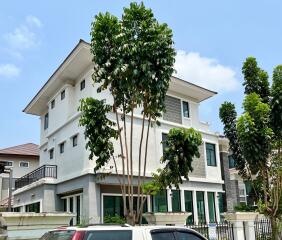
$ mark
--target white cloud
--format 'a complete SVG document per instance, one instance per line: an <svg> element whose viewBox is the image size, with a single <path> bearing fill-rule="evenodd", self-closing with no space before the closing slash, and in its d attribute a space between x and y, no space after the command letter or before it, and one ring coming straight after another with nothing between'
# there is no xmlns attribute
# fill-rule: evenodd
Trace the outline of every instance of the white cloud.
<svg viewBox="0 0 282 240"><path fill-rule="evenodd" d="M6 77L8 78L13 77L17 77L20 73L20 69L14 65L12 64L0 64L0 77Z"/></svg>
<svg viewBox="0 0 282 240"><path fill-rule="evenodd" d="M34 26L40 28L42 25L41 21L36 17L31 15L30 15L26 17L26 23L30 25L30 26Z"/></svg>
<svg viewBox="0 0 282 240"><path fill-rule="evenodd" d="M175 65L175 70L177 71L176 76L183 79L209 89L217 91L231 91L235 90L239 87L239 83L235 76L236 74L234 70L230 67L219 64L217 60L200 56L200 54L195 52L191 52L187 53L185 51L179 50L177 53Z"/></svg>
<svg viewBox="0 0 282 240"><path fill-rule="evenodd" d="M17 27L11 32L4 35L4 37L8 44L12 49L21 50L29 49L34 47L38 45L39 43L39 39L37 35L36 30L42 26L42 25L41 21L37 18L33 16L29 15L31 16L27 16L24 22L24 23ZM36 29L34 28L32 27L36 27Z"/></svg>

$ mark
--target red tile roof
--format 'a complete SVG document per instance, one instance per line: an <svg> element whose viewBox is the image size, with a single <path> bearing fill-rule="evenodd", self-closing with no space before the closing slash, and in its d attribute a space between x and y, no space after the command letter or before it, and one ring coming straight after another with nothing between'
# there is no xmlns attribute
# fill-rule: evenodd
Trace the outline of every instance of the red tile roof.
<svg viewBox="0 0 282 240"><path fill-rule="evenodd" d="M31 156L39 156L39 150L38 145L31 143L26 143L28 144L24 144L11 147L2 149L0 149L0 156L3 155L19 155L24 156L22 155Z"/></svg>

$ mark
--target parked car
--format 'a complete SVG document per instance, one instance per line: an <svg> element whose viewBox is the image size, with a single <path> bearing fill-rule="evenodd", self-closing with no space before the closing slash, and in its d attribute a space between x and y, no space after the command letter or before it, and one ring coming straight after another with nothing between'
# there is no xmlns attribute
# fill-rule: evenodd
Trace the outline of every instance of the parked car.
<svg viewBox="0 0 282 240"><path fill-rule="evenodd" d="M201 235L197 232L193 230L184 227L168 226L137 226L133 227L125 224L126 225L94 225L86 227L62 227L48 232L41 237L40 240L206 240L206 238Z"/></svg>

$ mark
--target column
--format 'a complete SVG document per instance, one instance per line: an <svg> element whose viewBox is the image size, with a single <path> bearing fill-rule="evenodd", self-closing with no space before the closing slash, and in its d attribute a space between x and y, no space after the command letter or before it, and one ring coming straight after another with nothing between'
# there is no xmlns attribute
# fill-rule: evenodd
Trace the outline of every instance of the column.
<svg viewBox="0 0 282 240"><path fill-rule="evenodd" d="M150 212L154 212L152 210L151 201L151 197L149 194L147 197L147 211Z"/></svg>
<svg viewBox="0 0 282 240"><path fill-rule="evenodd" d="M193 203L193 208L194 220L194 224L197 225L198 223L198 215L197 206L196 191L194 190L192 191Z"/></svg>
<svg viewBox="0 0 282 240"><path fill-rule="evenodd" d="M207 191L204 191L204 200L205 210L206 222L209 223L210 222L209 215L209 211L208 200L208 196Z"/></svg>
<svg viewBox="0 0 282 240"><path fill-rule="evenodd" d="M220 215L219 206L218 195L219 197L218 192L213 193L215 194L215 205L216 217L216 221L219 222L220 222Z"/></svg>
<svg viewBox="0 0 282 240"><path fill-rule="evenodd" d="M184 190L182 189L180 189L180 195L181 207L181 211L184 212L185 212L185 197Z"/></svg>
<svg viewBox="0 0 282 240"><path fill-rule="evenodd" d="M168 212L172 212L172 194L171 189L167 189L167 198Z"/></svg>
<svg viewBox="0 0 282 240"><path fill-rule="evenodd" d="M73 198L73 213L77 214L77 200L76 196L71 197ZM75 217L74 216L73 221L73 222L75 226L77 224L76 220L78 219Z"/></svg>
<svg viewBox="0 0 282 240"><path fill-rule="evenodd" d="M101 201L100 186L94 182L94 177L90 176L89 177L85 179L86 183L83 192L83 221L90 224L95 223L101 223Z"/></svg>
<svg viewBox="0 0 282 240"><path fill-rule="evenodd" d="M255 240L255 225L254 221L246 221L245 224L245 229L246 239L251 240Z"/></svg>
<svg viewBox="0 0 282 240"><path fill-rule="evenodd" d="M233 230L234 236L234 240L241 240L245 239L244 232L244 230L243 221L236 221L232 222L233 224Z"/></svg>

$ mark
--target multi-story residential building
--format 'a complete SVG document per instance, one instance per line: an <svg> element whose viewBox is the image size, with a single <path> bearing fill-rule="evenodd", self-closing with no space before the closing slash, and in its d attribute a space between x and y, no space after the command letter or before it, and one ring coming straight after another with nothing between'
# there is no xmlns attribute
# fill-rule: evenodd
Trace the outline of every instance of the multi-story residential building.
<svg viewBox="0 0 282 240"><path fill-rule="evenodd" d="M250 206L255 206L254 193L252 190L252 186L250 182L243 179L239 174L235 167L235 161L229 149L229 143L228 139L221 135L219 142L220 142L220 149L222 169L222 177L225 182L224 187L225 193L224 209L227 211L232 212L236 206L242 204Z"/></svg>
<svg viewBox="0 0 282 240"><path fill-rule="evenodd" d="M27 106L23 112L40 117L40 168L35 172L37 177L26 176L16 182L17 189L14 193L14 205L21 211L29 211L34 208L38 208L41 212L69 211L77 214L74 224L80 221L103 222L105 216L118 214L122 214L121 195L116 176L113 174L105 178L101 178L99 173L94 174L95 160L89 160L89 153L85 148L84 129L78 125L80 114L78 110L79 100L86 97L93 97L99 99L105 99L111 105L112 97L109 92L97 93L97 86L93 86L91 77L93 70L89 44L81 40ZM222 199L224 194L220 160L219 135L209 130L209 125L200 121L199 116L199 104L206 99L213 96L217 93L178 78L172 77L166 99L166 112L160 120L161 126L154 126L151 130L149 141L147 178L160 167L160 160L163 150L161 143L162 139L171 127L192 127L200 131L204 142L200 147L201 158L193 160L194 171L190 174L189 181L185 181L180 187L180 190L170 189L153 197L147 196L146 211L188 211L193 213L188 222L213 222L219 220L222 209ZM141 132L140 121L140 115L136 112L135 117L134 133ZM109 163L103 171L109 171L113 164ZM137 173L138 167L136 163L133 170ZM138 141L138 134L135 135L133 141ZM134 157L136 158L138 151L133 151ZM110 114L108 118L115 119L114 115ZM118 163L118 170L121 171L121 164ZM116 144L116 151L119 151L118 144Z"/></svg>
<svg viewBox="0 0 282 240"><path fill-rule="evenodd" d="M12 179L13 177L13 184L12 189L16 188L15 187L15 180L38 168L39 164L39 156L38 145L31 143L24 144L15 146L2 149L0 149L0 160L1 164L3 164L8 168L12 168L13 170ZM0 205L3 209L7 207L7 200L9 193L9 173L2 173L0 176Z"/></svg>

